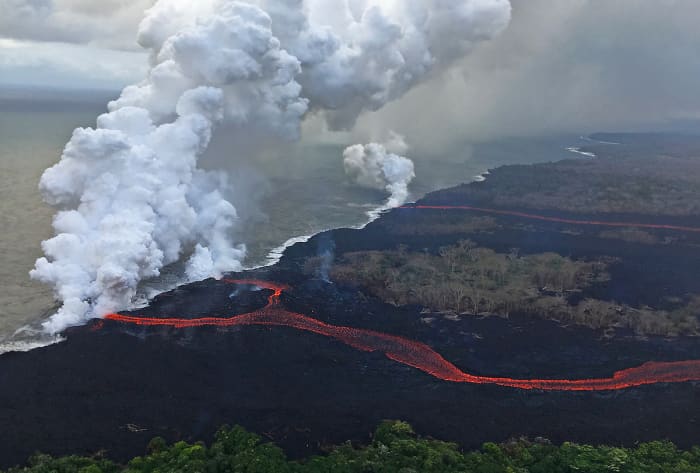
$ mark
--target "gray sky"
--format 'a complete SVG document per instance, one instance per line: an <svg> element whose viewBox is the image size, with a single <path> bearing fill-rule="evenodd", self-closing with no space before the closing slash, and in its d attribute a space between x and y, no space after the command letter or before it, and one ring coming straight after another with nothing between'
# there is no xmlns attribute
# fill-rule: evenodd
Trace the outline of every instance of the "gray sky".
<svg viewBox="0 0 700 473"><path fill-rule="evenodd" d="M118 88L143 76L147 60L135 42L137 27L145 9L152 4L152 0L0 0L0 85L22 85L78 88Z"/></svg>
<svg viewBox="0 0 700 473"><path fill-rule="evenodd" d="M700 29L696 23L700 16L700 0L513 0L513 20L505 35L480 47L459 66L421 86L400 101L359 121L357 135L381 138L390 127L404 134L415 144L435 146L456 140L482 139L497 136L574 130L582 132L604 129L628 129L679 118L700 118ZM147 60L134 43L139 19L152 0L0 0L0 87L10 84L78 88L116 88L142 78Z"/></svg>
<svg viewBox="0 0 700 473"><path fill-rule="evenodd" d="M381 132L386 123L409 137L420 137L412 143L429 147L451 140L478 140L499 136L564 131L587 132L603 130L644 129L670 120L700 118L700 0L513 0L513 19L509 28L502 36L480 48L449 75L422 86L398 103L392 105L364 121L365 131Z"/></svg>

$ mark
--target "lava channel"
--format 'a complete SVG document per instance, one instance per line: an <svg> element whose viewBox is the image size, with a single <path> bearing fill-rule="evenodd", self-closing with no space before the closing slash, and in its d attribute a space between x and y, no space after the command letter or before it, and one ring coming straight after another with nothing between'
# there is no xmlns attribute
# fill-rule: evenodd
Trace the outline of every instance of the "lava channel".
<svg viewBox="0 0 700 473"><path fill-rule="evenodd" d="M431 210L458 210L517 217L528 219L550 222L578 225L613 227L628 227L652 229L669 230L684 232L700 233L700 228L665 224L658 224L627 222L602 221L590 220L580 220L563 218L533 214L522 212L462 205L406 205L399 208L404 209Z"/></svg>
<svg viewBox="0 0 700 473"><path fill-rule="evenodd" d="M260 309L228 318L209 317L201 318L158 318L113 314L105 316L106 320L140 326L183 328L214 326L225 327L258 325L267 326L284 326L332 338L359 350L367 352L382 352L390 359L422 371L436 378L449 382L496 385L526 390L561 391L609 391L660 383L676 383L700 380L700 360L672 362L649 362L637 367L615 372L612 377L576 380L558 379L521 379L481 376L466 373L448 361L426 344L397 336L369 330L328 324L299 313L289 311L282 306L281 295L289 286L266 281L252 280L235 280L227 279L226 283L253 285L272 291L266 306Z"/></svg>

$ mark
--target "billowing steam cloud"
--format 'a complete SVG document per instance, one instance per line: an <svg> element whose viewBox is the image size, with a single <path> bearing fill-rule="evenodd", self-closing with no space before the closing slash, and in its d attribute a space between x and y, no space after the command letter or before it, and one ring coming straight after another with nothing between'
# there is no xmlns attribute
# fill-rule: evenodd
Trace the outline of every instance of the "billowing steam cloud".
<svg viewBox="0 0 700 473"><path fill-rule="evenodd" d="M393 134L386 144L371 143L366 145L357 144L346 148L343 154L345 171L351 177L359 184L363 186L387 191L390 195L386 203L379 210L384 210L402 205L407 199L409 194L408 186L415 176L414 164L411 160L396 153L405 153L408 148L404 140L400 135Z"/></svg>
<svg viewBox="0 0 700 473"><path fill-rule="evenodd" d="M239 269L245 250L230 239L236 220L235 207L224 199L225 176L197 170L197 159L206 148L216 125L222 121L254 136L298 139L302 119L310 112L324 113L331 127L350 127L363 111L374 110L399 97L428 76L448 66L478 43L494 36L506 27L510 18L509 0L264 0L252 1L214 0L159 0L147 13L139 28L138 42L151 53L151 70L142 82L124 89L120 97L109 105L109 112L99 117L95 129L76 129L59 163L45 172L39 184L46 200L59 209L54 221L56 236L42 243L46 257L38 259L32 277L53 285L63 306L44 326L52 332L130 305L140 279L157 276L162 267L189 255L187 274L192 279L221 275L225 271ZM400 182L402 174L394 175L390 164L383 173L388 182ZM398 170L406 165L403 161L391 158ZM401 187L390 191L400 198Z"/></svg>
<svg viewBox="0 0 700 473"><path fill-rule="evenodd" d="M208 145L214 120L221 118L221 90L202 87L185 92L177 102L177 118L168 123L155 126L146 108L124 107L99 117L97 129L78 129L74 133L59 164L46 171L40 183L47 202L67 209L59 211L54 220L55 237L42 243L46 257L38 260L31 276L54 285L64 305L47 324L47 329L54 330L83 321L86 314L107 312L128 305L140 279L158 275L162 266L176 261L186 251L194 249L187 273L194 278L208 277L238 267L245 250L232 244L228 236L237 215L233 206L222 198L223 177L196 170L197 157Z"/></svg>

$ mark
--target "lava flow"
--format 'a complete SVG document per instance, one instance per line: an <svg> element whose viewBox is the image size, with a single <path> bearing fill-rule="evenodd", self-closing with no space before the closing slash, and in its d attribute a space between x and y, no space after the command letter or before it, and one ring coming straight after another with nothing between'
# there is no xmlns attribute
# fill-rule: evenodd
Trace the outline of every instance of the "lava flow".
<svg viewBox="0 0 700 473"><path fill-rule="evenodd" d="M399 208L404 209L433 210L464 210L482 213L486 213L524 218L543 221L579 225L615 227L628 227L670 230L686 232L700 233L700 228L674 225L627 222L599 221L591 220L579 220L547 216L522 212L462 205L406 205Z"/></svg>
<svg viewBox="0 0 700 473"><path fill-rule="evenodd" d="M227 318L210 317L189 319L181 318L157 318L109 314L104 319L122 323L144 326L164 326L176 328L215 326L223 327L257 325L289 327L333 338L361 351L372 352L381 351L390 359L423 371L444 381L478 384L491 384L527 390L534 389L552 391L594 391L617 390L650 384L700 381L700 360L673 362L650 362L637 367L616 372L611 378L573 380L557 379L518 379L472 375L464 372L448 361L426 344L396 336L369 330L328 324L301 314L286 310L282 305L281 296L288 286L271 282L254 280L224 280L228 283L253 285L272 291L266 306L255 311Z"/></svg>

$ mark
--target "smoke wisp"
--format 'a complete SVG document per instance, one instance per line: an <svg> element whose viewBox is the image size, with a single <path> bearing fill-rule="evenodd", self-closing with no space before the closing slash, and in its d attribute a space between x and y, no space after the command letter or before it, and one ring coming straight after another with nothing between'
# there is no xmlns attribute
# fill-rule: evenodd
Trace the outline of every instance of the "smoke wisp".
<svg viewBox="0 0 700 473"><path fill-rule="evenodd" d="M138 43L150 53L150 69L144 81L126 88L97 121L96 128L76 129L59 162L45 172L39 184L46 201L59 209L54 220L55 236L42 244L45 255L37 261L31 277L52 285L63 306L44 326L51 333L129 306L142 278L156 277L164 266L188 257L186 276L192 280L221 276L226 271L240 269L245 248L231 240L237 219L235 206L224 198L226 175L198 170L197 161L207 147L218 124L225 123L243 136L297 140L303 118L311 113L321 114L332 128L349 128L364 111L379 109L470 52L475 45L500 33L510 21L509 0L269 0L247 1L221 0L159 0L146 14L139 28ZM345 152L360 157L362 183L386 188L392 196L388 206L405 199L413 170L410 161L388 151L386 147L372 144Z"/></svg>

